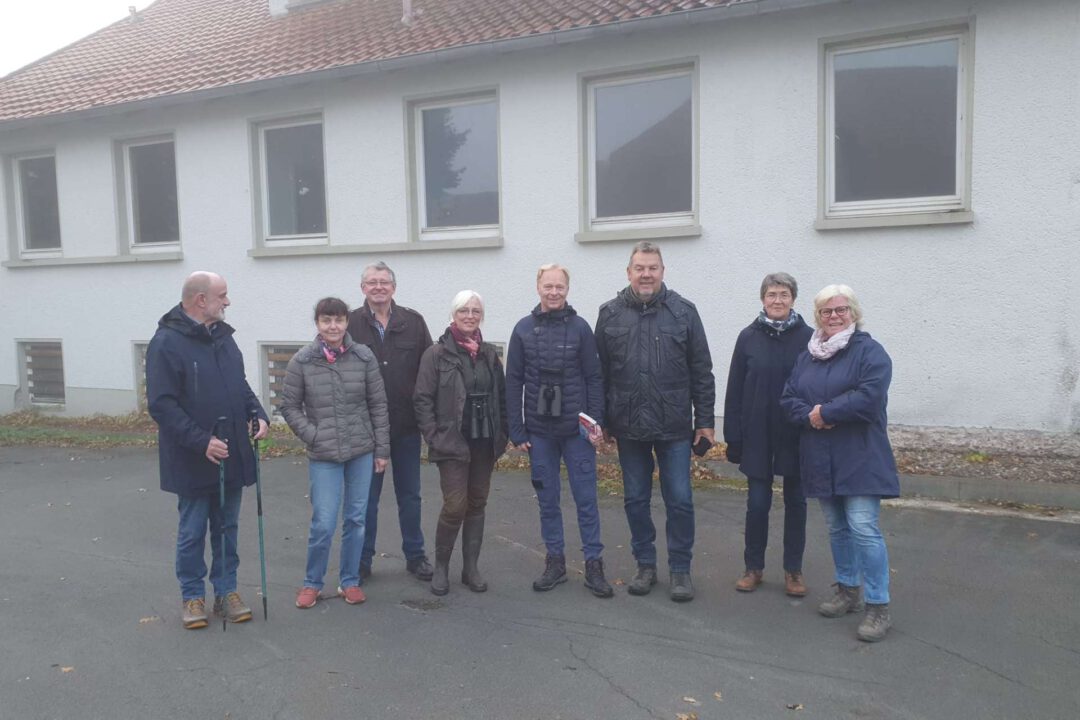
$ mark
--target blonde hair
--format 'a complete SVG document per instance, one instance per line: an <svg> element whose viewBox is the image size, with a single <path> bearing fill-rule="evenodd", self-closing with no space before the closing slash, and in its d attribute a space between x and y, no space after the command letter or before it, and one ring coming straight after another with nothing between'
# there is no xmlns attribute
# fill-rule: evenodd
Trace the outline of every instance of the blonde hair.
<svg viewBox="0 0 1080 720"><path fill-rule="evenodd" d="M863 316L859 302L853 291L849 286L841 284L830 284L818 292L814 299L814 316L815 324L818 328L822 327L820 312L822 307L835 297L845 297L850 307L850 314L856 329L862 329Z"/></svg>
<svg viewBox="0 0 1080 720"><path fill-rule="evenodd" d="M565 276L567 285L570 285L570 274L567 268L557 263L550 263L539 266L536 279L538 285L544 272L557 270L562 272Z"/></svg>

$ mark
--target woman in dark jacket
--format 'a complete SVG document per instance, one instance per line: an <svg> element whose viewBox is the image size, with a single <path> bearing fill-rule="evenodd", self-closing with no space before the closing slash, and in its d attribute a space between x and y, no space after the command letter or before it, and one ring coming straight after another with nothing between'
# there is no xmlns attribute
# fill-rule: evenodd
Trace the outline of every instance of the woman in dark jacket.
<svg viewBox="0 0 1080 720"><path fill-rule="evenodd" d="M729 462L738 463L748 482L744 559L745 571L735 585L737 591L752 592L762 583L774 476L783 475L784 511L784 551L785 591L789 596L802 597L807 592L802 575L802 561L805 544L806 502L801 486L798 467L798 427L789 423L779 404L780 396L796 359L805 349L812 331L793 308L798 289L796 280L790 274L780 272L767 275L761 283L760 293L763 309L752 323L741 331L735 344L728 377L724 415L724 434Z"/></svg>
<svg viewBox="0 0 1080 720"><path fill-rule="evenodd" d="M887 432L887 396L891 378L891 360L881 345L861 329L862 312L853 291L845 285L829 285L815 296L815 318L818 328L795 365L780 401L790 421L801 425L800 452L801 476L806 496L818 498L827 521L835 570L836 594L817 608L822 615L835 618L864 609L862 591L865 584L865 616L857 631L858 639L871 642L883 639L891 624L889 609L889 565L886 545L879 527L880 500L899 496L898 474Z"/></svg>
<svg viewBox="0 0 1080 720"><path fill-rule="evenodd" d="M435 565L430 591L437 595L445 595L449 590L448 567L459 528L462 528L463 583L475 592L484 592L488 588L477 567L482 540L486 505L494 463L504 452L507 444L504 370L493 345L483 342L480 329L484 314L483 301L475 291L463 290L454 297L451 307L451 324L441 338L421 358L414 395L414 405L417 421L428 447L428 459L438 465L444 501L436 531Z"/></svg>
<svg viewBox="0 0 1080 720"><path fill-rule="evenodd" d="M507 370L507 406L510 440L518 449L529 453L532 479L540 509L541 535L547 550L544 573L532 584L535 591L548 591L567 580L562 513L560 501L561 465L565 461L570 488L575 501L585 563L585 585L596 597L611 598L614 591L604 576L597 497L596 444L602 440L603 410L603 384L595 338L589 324L566 302L570 284L568 269L556 264L542 265L537 274L537 290L540 301L530 314L516 324L510 340ZM583 412L596 423L586 432L578 418Z"/></svg>
<svg viewBox="0 0 1080 720"><path fill-rule="evenodd" d="M315 307L316 339L296 353L288 363L280 410L292 431L306 444L309 461L310 498L312 511L304 585L297 593L296 606L303 609L313 607L320 597L339 511L342 515L340 582L336 593L350 604L361 604L366 598L359 584L359 569L364 537L365 518L372 473L384 471L390 451L388 406L377 360L367 346L353 342L346 331L349 309L341 299L331 297L320 300Z"/></svg>

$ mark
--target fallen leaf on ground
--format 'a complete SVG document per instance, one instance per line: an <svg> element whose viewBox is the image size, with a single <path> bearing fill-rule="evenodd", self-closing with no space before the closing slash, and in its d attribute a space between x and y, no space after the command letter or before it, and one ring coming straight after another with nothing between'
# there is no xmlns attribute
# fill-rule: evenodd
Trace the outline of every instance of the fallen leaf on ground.
<svg viewBox="0 0 1080 720"><path fill-rule="evenodd" d="M139 623L142 624L146 624L159 621L162 619L158 616L148 616L140 618Z"/></svg>
<svg viewBox="0 0 1080 720"><path fill-rule="evenodd" d="M689 713L677 713L676 718L678 720L698 720L698 715L693 712Z"/></svg>
<svg viewBox="0 0 1080 720"><path fill-rule="evenodd" d="M72 666L62 666L60 669L62 673L68 673L72 672L75 668Z"/></svg>
<svg viewBox="0 0 1080 720"><path fill-rule="evenodd" d="M695 698L688 696L684 696L682 699L683 701L692 704L697 705L701 704Z"/></svg>
<svg viewBox="0 0 1080 720"><path fill-rule="evenodd" d="M713 693L714 698L718 701L722 701L723 700L722 693L719 691Z"/></svg>
<svg viewBox="0 0 1080 720"><path fill-rule="evenodd" d="M618 578L614 580L614 584L617 586L621 586L625 585L624 579Z"/></svg>
<svg viewBox="0 0 1080 720"><path fill-rule="evenodd" d="M785 707L790 710L800 711L804 709L803 704L799 703L792 704L787 704Z"/></svg>

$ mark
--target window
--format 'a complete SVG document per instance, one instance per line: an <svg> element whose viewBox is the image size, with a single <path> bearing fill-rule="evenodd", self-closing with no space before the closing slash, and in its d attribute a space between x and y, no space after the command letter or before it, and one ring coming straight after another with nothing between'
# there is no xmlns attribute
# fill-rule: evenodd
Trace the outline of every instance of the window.
<svg viewBox="0 0 1080 720"><path fill-rule="evenodd" d="M54 341L30 341L19 343L21 364L23 372L24 385L29 403L33 405L48 405L63 404L65 400L65 389L61 343Z"/></svg>
<svg viewBox="0 0 1080 720"><path fill-rule="evenodd" d="M420 240L445 240L463 238L495 237L499 235L500 213L497 100L493 94L411 104L410 117L413 164L415 168L413 187L416 233Z"/></svg>
<svg viewBox="0 0 1080 720"><path fill-rule="evenodd" d="M588 212L584 230L628 230L694 224L696 219L694 86L693 67L679 68L590 79L585 85L585 133Z"/></svg>
<svg viewBox="0 0 1080 720"><path fill-rule="evenodd" d="M970 113L968 83L969 69L967 28L954 29L825 46L823 147L824 151L824 187L822 215L824 219L861 218L965 211L969 209L968 173Z"/></svg>
<svg viewBox="0 0 1080 720"><path fill-rule="evenodd" d="M327 234L326 192L324 167L323 126L320 118L262 125L258 128L261 184L262 224L264 237L271 240L284 240L300 238L325 238Z"/></svg>
<svg viewBox="0 0 1080 720"><path fill-rule="evenodd" d="M23 251L28 253L59 250L61 245L55 156L51 155L20 157L15 160L16 218Z"/></svg>
<svg viewBox="0 0 1080 720"><path fill-rule="evenodd" d="M148 404L146 388L146 356L148 348L148 343L142 342L137 342L133 344L134 361L134 368L137 403L137 408L139 412L146 412L148 409Z"/></svg>
<svg viewBox="0 0 1080 720"><path fill-rule="evenodd" d="M280 407L288 361L305 345L301 343L272 343L261 345L263 356L263 386L265 390L264 402L272 420L281 418Z"/></svg>
<svg viewBox="0 0 1080 720"><path fill-rule="evenodd" d="M158 244L175 244L179 242L179 225L175 153L173 140L151 140L127 143L123 146L124 156L129 238L132 247L146 246Z"/></svg>

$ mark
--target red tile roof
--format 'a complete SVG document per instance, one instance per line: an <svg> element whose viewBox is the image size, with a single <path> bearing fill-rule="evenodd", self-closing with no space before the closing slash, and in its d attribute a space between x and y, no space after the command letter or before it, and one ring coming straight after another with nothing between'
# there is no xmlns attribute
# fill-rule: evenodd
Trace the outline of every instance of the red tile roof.
<svg viewBox="0 0 1080 720"><path fill-rule="evenodd" d="M414 22L402 24L402 0L327 0L275 17L270 14L267 0L158 0L134 17L122 20L0 79L0 123L72 112L288 76L447 49L703 9L758 2L754 0L413 0Z"/></svg>

